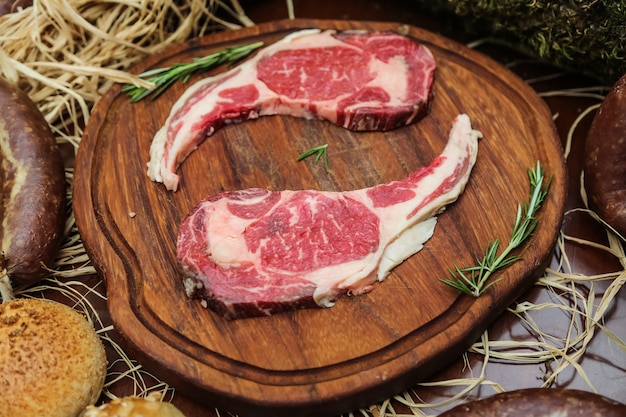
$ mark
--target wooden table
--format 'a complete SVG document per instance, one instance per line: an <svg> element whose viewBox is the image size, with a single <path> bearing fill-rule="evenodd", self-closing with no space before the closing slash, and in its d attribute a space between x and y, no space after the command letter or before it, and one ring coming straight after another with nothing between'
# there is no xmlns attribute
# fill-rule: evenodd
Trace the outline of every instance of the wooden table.
<svg viewBox="0 0 626 417"><path fill-rule="evenodd" d="M353 0L340 2L328 0L294 0L295 15L300 18L345 19L401 22L426 29L463 43L468 43L475 40L460 32L452 20L418 11L411 1L397 1ZM622 402L626 401L626 353L602 332L597 332L580 363L589 379L600 394ZM564 73L547 65L529 60L510 49L487 42L475 48L501 63L508 66L540 93L559 90L598 86L596 82L580 75ZM486 379L497 384L506 390L542 386L549 362L542 364L499 361L492 358L486 364ZM551 268L559 269L559 255L564 248L571 271L586 276L624 269L613 256L574 242L565 241L563 248L556 251ZM565 210L583 207L580 195L580 176L583 158L583 144L593 115L592 111L580 120L571 137L571 150L567 158L569 174L569 193ZM546 95L545 99L555 117L557 129L566 148L569 130L584 110L601 101L597 97L574 97L558 94L553 96ZM564 234L606 244L606 232L585 213L566 213L562 229ZM528 334L528 329L514 314L506 313L488 329L490 341L511 340L537 341L537 335ZM475 353L469 353L424 382L476 377L481 371L485 356ZM242 2L247 14L256 24L288 17L287 5L283 0ZM605 316L605 325L622 340L626 340L626 327L621 324L626 317L626 294L621 290ZM420 384L415 386L413 398L436 404L446 401L464 387L428 387ZM218 415L217 411L200 405L177 392L171 399L188 417ZM569 370L560 375L554 386L587 390L593 390L579 373ZM546 313L534 315L538 325L547 329L565 329L569 323L568 317ZM519 299L537 304L551 300L550 294L542 287L536 286ZM489 396L495 392L486 383L464 395L465 401ZM133 394L133 388L125 380L111 386L111 391L118 395ZM428 415L437 414L456 405L459 401L427 410ZM605 290L609 282L600 280L593 288L599 296ZM406 407L394 399L391 403L397 412L406 411ZM106 305L97 307L106 324ZM111 338L118 338L112 330ZM97 282L95 276L87 279Z"/></svg>

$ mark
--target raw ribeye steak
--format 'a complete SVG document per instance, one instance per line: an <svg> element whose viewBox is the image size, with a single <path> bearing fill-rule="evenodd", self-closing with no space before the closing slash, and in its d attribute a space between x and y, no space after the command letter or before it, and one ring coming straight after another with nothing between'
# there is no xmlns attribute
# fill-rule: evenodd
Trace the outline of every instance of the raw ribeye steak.
<svg viewBox="0 0 626 417"><path fill-rule="evenodd" d="M416 121L428 112L436 63L426 47L396 33L352 31L338 32L330 30L322 31L316 29L295 32L262 50L251 59L222 74L202 80L189 87L173 106L165 123L153 138L148 165L148 175L152 180L163 183L170 190L177 190L179 178L176 172L180 164L207 137L227 123L243 121L265 115L283 114L300 117L324 119L351 130L388 130Z"/></svg>
<svg viewBox="0 0 626 417"><path fill-rule="evenodd" d="M374 282L384 280L393 268L421 249L434 232L438 214L463 191L477 156L479 132L472 129L468 115L460 115L455 119L446 148L429 166L421 168L404 179L363 189L343 192L305 190L297 191L270 191L258 188L223 193L204 200L191 211L181 224L177 242L177 256L182 268L187 296L200 298L211 308L228 319L267 315L289 310L319 306L330 307L344 293L358 295L372 290Z"/></svg>

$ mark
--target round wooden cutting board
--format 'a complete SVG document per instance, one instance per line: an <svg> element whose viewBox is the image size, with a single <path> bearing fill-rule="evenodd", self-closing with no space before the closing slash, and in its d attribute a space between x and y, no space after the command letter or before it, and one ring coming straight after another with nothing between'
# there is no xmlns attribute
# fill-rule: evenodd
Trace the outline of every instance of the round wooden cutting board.
<svg viewBox="0 0 626 417"><path fill-rule="evenodd" d="M150 371L198 401L243 415L332 415L369 405L408 388L458 357L509 304L534 282L549 260L563 216L566 184L565 165L559 140L546 104L527 85L499 64L459 44L420 29L397 24L342 21L291 20L211 35L170 49L146 60L133 72L187 61L235 45L263 40L267 45L298 29L311 27L400 31L429 47L438 62L431 113L414 125L387 132L351 132L323 121L273 116L223 128L208 139L180 166L181 181L178 192L169 192L145 175L151 140L168 115L170 108L188 85L177 83L157 99L132 104L117 84L97 104L78 150L74 189L74 209L81 236L96 267L106 281L110 315L133 355ZM467 112L475 128L482 131L478 159L465 193L440 216L435 232L423 250L404 262L369 294L341 298L333 308L304 310L262 318L227 321L185 296L174 253L179 222L203 198L223 191L248 188L345 190L361 188L401 178L427 164L443 150L455 115ZM517 253L523 258L502 271L499 282L479 298L461 294L439 282L453 265L469 266L494 238L508 243L518 204L527 202L529 191L527 170L539 162L553 178L550 193L538 216L540 226ZM301 152L328 142L329 172L312 158L296 161Z"/></svg>

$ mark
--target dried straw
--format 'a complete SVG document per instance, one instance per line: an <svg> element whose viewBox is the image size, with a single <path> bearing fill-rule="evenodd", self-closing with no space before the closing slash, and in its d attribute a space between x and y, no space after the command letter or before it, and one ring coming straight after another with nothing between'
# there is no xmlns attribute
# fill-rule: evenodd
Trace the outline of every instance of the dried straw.
<svg viewBox="0 0 626 417"><path fill-rule="evenodd" d="M32 6L0 17L0 75L27 92L40 109L61 140L77 146L84 127L88 122L90 111L105 90L114 82L128 83L149 86L146 82L124 71L146 56L167 46L213 30L230 29L252 24L236 1L229 2L196 0L151 0L92 1L82 0L35 0ZM239 20L236 24L215 15L219 9Z"/></svg>

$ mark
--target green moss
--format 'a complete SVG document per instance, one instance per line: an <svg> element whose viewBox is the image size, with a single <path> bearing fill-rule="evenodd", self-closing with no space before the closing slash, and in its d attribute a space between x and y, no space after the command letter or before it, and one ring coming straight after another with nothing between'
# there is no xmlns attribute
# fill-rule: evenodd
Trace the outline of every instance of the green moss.
<svg viewBox="0 0 626 417"><path fill-rule="evenodd" d="M419 0L421 7L435 12L452 13L463 19L466 30L471 33L479 35L496 36L553 64L591 75L605 82L612 84L626 72L626 1L620 0Z"/></svg>

